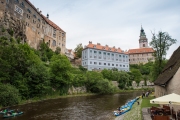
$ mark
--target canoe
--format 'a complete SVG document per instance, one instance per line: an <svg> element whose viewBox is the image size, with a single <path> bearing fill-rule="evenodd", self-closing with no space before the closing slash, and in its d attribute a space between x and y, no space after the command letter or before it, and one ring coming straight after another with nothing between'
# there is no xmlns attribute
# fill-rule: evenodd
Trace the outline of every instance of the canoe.
<svg viewBox="0 0 180 120"><path fill-rule="evenodd" d="M7 110L9 111L2 110L1 112L0 110L0 114L6 114L8 112L14 112L14 110Z"/></svg>
<svg viewBox="0 0 180 120"><path fill-rule="evenodd" d="M119 116L131 110L131 109L133 105L139 98L140 97L136 97L136 98L132 100L127 102L125 105L121 106L120 110L123 112L115 111L112 113L116 116Z"/></svg>
<svg viewBox="0 0 180 120"><path fill-rule="evenodd" d="M4 118L8 118L18 116L23 114L23 112L17 112L19 113L15 112L10 115L6 115L8 114L3 115Z"/></svg>

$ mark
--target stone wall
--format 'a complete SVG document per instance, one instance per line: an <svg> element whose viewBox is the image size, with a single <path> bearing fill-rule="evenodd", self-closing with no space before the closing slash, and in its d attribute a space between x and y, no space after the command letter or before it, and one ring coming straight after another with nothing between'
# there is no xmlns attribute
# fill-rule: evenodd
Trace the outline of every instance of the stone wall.
<svg viewBox="0 0 180 120"><path fill-rule="evenodd" d="M70 89L69 87L68 94L72 95L72 94L85 93L87 92L87 90L85 86L80 87L76 87L72 86Z"/></svg>

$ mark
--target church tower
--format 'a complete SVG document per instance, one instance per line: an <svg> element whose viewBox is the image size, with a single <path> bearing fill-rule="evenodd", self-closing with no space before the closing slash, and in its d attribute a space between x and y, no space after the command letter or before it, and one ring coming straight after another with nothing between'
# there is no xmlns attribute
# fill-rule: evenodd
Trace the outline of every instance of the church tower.
<svg viewBox="0 0 180 120"><path fill-rule="evenodd" d="M148 39L147 39L143 28L142 27L141 25L140 35L139 44L139 48L148 48Z"/></svg>

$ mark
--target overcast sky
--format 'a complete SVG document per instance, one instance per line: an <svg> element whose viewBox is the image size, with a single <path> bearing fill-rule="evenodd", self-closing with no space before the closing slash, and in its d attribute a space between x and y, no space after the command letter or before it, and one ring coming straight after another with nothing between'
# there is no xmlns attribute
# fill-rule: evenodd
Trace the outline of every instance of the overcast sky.
<svg viewBox="0 0 180 120"><path fill-rule="evenodd" d="M40 9L44 15L49 14L49 18L66 32L66 47L69 49L73 49L80 43L87 45L91 40L94 44L99 43L102 45L106 45L112 46L119 47L123 50L133 49L139 47L139 41L138 43L140 32L141 24L144 29L149 43L152 37L151 31L158 33L158 31L168 32L172 37L172 38L177 39L177 43L175 45L171 46L169 52L168 50L167 59L171 56L174 50L180 46L180 0L30 0L34 5L36 7Z"/></svg>

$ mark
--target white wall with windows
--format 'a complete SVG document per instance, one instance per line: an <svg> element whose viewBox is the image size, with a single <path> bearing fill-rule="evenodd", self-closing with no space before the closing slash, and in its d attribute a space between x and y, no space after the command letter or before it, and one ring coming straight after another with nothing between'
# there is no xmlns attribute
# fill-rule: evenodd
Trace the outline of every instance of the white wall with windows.
<svg viewBox="0 0 180 120"><path fill-rule="evenodd" d="M111 51L108 51L96 49L91 48L87 48L82 51L82 66L86 68L90 71L96 69L94 70L98 70L109 69L116 68L120 71L129 71L129 55L122 53L115 52Z"/></svg>

